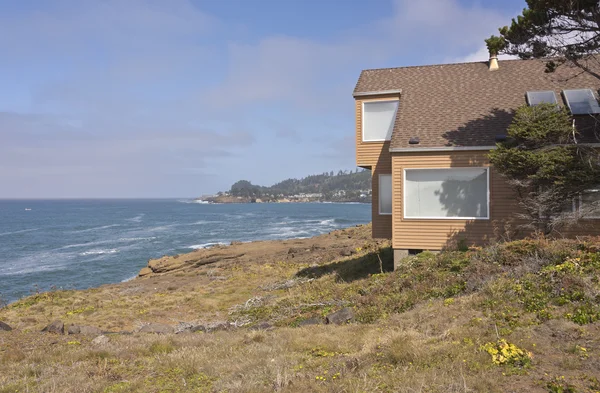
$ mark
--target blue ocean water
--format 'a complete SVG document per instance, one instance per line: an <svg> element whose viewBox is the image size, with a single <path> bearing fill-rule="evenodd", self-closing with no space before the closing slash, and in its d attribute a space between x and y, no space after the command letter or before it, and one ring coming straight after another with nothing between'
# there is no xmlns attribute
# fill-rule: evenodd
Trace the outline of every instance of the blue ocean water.
<svg viewBox="0 0 600 393"><path fill-rule="evenodd" d="M126 280L134 277L149 259L166 255L182 253L220 243L227 244L233 240L244 241L308 237L328 232L332 230L369 222L371 217L371 206L362 204L201 204L187 200L0 200L0 295L3 300L13 301L36 290L47 290L53 287L67 289L80 289Z"/></svg>

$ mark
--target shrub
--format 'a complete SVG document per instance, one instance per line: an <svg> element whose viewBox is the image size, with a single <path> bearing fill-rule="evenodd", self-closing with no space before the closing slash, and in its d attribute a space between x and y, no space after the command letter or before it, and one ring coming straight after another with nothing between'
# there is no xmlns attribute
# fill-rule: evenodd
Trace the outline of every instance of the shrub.
<svg viewBox="0 0 600 393"><path fill-rule="evenodd" d="M515 344L509 343L504 339L500 339L496 342L489 342L482 346L481 349L487 352L491 357L494 364L502 366L504 365L508 365L520 368L526 368L531 365L532 353L519 348Z"/></svg>

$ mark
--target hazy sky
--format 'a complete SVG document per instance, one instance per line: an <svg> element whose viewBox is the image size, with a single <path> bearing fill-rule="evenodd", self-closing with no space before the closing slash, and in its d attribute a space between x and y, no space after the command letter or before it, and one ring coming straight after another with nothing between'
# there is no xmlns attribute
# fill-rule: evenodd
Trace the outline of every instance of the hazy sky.
<svg viewBox="0 0 600 393"><path fill-rule="evenodd" d="M483 39L495 32L526 5L523 0L199 0L0 0L0 198L89 197L190 197L227 189L235 180L244 179L266 186L286 178L354 167L354 110L352 92L361 69L479 60L487 60Z"/></svg>

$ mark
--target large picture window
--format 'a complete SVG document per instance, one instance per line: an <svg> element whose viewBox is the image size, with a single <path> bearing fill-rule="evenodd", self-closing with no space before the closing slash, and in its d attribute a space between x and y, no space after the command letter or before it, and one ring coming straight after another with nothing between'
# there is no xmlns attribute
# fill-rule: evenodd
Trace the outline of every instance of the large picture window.
<svg viewBox="0 0 600 393"><path fill-rule="evenodd" d="M363 142L378 141L389 141L391 138L399 100L394 100L392 101L379 101L363 102L362 125Z"/></svg>
<svg viewBox="0 0 600 393"><path fill-rule="evenodd" d="M385 174L379 175L379 215L392 215L392 176L389 174Z"/></svg>
<svg viewBox="0 0 600 393"><path fill-rule="evenodd" d="M489 168L442 168L438 169L404 169L404 218L411 219L489 219Z"/></svg>

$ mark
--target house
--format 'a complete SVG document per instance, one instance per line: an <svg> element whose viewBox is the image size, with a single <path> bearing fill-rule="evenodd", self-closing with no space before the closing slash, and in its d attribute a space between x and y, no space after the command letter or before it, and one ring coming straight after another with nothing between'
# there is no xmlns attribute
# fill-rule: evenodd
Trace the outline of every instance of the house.
<svg viewBox="0 0 600 393"><path fill-rule="evenodd" d="M593 115L600 113L596 96L600 87L600 80L574 67L562 66L552 73L545 73L546 62L538 60L513 60L499 61L493 56L489 62L479 62L366 70L362 71L353 93L356 109L356 161L358 166L372 170L373 201L372 206L373 238L391 238L396 262L411 251L441 250L459 242L481 245L496 237L518 208L513 191L489 164L488 153L505 134L515 111L521 105L554 102L570 109L582 143L597 143L600 130ZM572 236L582 233L600 235L600 219L591 219L565 231L563 235Z"/></svg>

